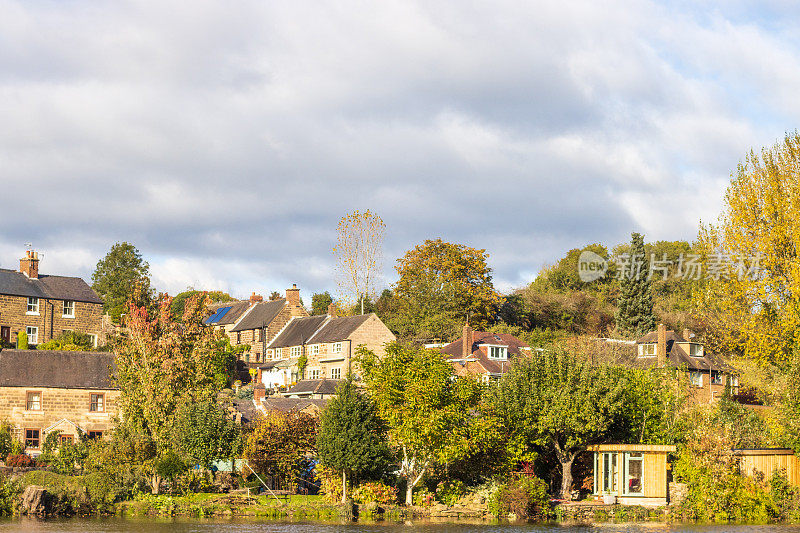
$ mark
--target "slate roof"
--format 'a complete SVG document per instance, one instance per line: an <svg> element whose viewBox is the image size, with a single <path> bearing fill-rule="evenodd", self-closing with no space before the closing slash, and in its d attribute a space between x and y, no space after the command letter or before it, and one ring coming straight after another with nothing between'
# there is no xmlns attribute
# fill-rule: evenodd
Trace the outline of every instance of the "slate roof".
<svg viewBox="0 0 800 533"><path fill-rule="evenodd" d="M232 406L241 416L241 423L244 425L256 420L258 417L262 416L252 399L242 399L236 398L232 400Z"/></svg>
<svg viewBox="0 0 800 533"><path fill-rule="evenodd" d="M249 299L244 301L221 302L210 305L209 308L214 312L224 307L230 307L232 308L219 319L213 322L205 321L203 322L210 325L218 325L222 326L232 324L250 307Z"/></svg>
<svg viewBox="0 0 800 533"><path fill-rule="evenodd" d="M468 359L477 362L486 372L494 374L502 374L509 371L512 359L521 354L523 348L530 348L527 344L510 334L477 331L473 331L473 340L471 353ZM443 354L448 355L447 359L452 362L463 360L462 347L462 337L440 349ZM487 354L479 345L487 344L507 346L508 360L502 360L490 359Z"/></svg>
<svg viewBox="0 0 800 533"><path fill-rule="evenodd" d="M671 366L685 366L689 369L694 370L733 372L733 370L722 357L708 353L704 348L702 357L692 357L677 343L690 342L672 330L667 330L666 335L666 356L667 364ZM642 357L638 356L638 345L644 343L652 343L657 342L657 330L647 334L640 338L632 348L631 355L631 363L637 366L650 367L657 365L657 356Z"/></svg>
<svg viewBox="0 0 800 533"><path fill-rule="evenodd" d="M102 300L97 294L82 278L72 277L48 275L39 275L38 279L31 279L16 270L0 269L0 294L16 296L78 301L83 302L102 304Z"/></svg>
<svg viewBox="0 0 800 533"><path fill-rule="evenodd" d="M323 326L309 341L311 343L326 343L342 341L346 339L372 315L366 314L364 315L342 317L331 317Z"/></svg>
<svg viewBox="0 0 800 533"><path fill-rule="evenodd" d="M296 385L286 392L285 395L300 394L311 394L334 395L339 385L343 380L323 379L319 380L301 380L296 383Z"/></svg>
<svg viewBox="0 0 800 533"><path fill-rule="evenodd" d="M0 351L0 387L35 387L93 389L116 389L111 380L111 373L114 362L114 355L109 353L65 351L24 350L7 349Z"/></svg>
<svg viewBox="0 0 800 533"><path fill-rule="evenodd" d="M273 300L275 301L261 302L254 305L241 320L231 331L236 332L257 329L270 324L275 318L284 306L286 302L286 299Z"/></svg>
<svg viewBox="0 0 800 533"><path fill-rule="evenodd" d="M309 343L312 336L329 317L328 315L316 315L307 317L294 317L268 345L267 348L278 348L296 346Z"/></svg>
<svg viewBox="0 0 800 533"><path fill-rule="evenodd" d="M330 400L326 399L287 398L281 397L270 397L262 400L262 406L267 411L279 411L283 412L298 411L304 410L311 406L316 406L321 411Z"/></svg>

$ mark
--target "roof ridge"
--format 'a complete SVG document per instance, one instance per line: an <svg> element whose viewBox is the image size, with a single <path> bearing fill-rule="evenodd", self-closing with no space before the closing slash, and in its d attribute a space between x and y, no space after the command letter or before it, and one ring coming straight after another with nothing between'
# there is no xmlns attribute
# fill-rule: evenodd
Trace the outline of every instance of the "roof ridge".
<svg viewBox="0 0 800 533"><path fill-rule="evenodd" d="M314 332L310 336L306 342L308 343L309 342L313 340L315 336L319 333L321 329L331 322L334 317L330 315L326 314L326 318Z"/></svg>

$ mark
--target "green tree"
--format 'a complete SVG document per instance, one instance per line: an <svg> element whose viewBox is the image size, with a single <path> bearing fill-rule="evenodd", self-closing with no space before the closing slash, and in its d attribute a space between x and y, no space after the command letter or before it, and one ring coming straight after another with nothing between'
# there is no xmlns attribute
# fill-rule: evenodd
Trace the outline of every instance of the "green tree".
<svg viewBox="0 0 800 533"><path fill-rule="evenodd" d="M244 450L244 457L255 471L274 477L284 487L295 484L308 464L308 456L314 449L317 422L315 418L303 412L291 411L287 413L271 411L266 416L259 419L247 438Z"/></svg>
<svg viewBox="0 0 800 533"><path fill-rule="evenodd" d="M346 502L348 481L370 472L381 472L387 464L389 453L387 444L385 423L378 417L374 401L358 392L354 385L352 376L348 376L347 380L338 387L337 394L322 412L319 433L317 437L317 451L322 465L340 472L342 477L342 502Z"/></svg>
<svg viewBox="0 0 800 533"><path fill-rule="evenodd" d="M628 257L629 261L621 273L620 292L616 317L617 327L622 331L635 337L639 337L650 331L654 330L656 326L656 318L653 311L653 298L652 283L649 277L649 261L646 254L642 235L633 232L630 253Z"/></svg>
<svg viewBox="0 0 800 533"><path fill-rule="evenodd" d="M322 315L327 314L329 305L333 303L333 299L329 292L327 291L321 293L316 293L312 295L312 315Z"/></svg>
<svg viewBox="0 0 800 533"><path fill-rule="evenodd" d="M494 394L495 410L509 433L509 441L520 460L528 460L537 448L554 452L561 467L561 497L569 499L572 486L572 466L576 458L590 445L602 442L618 429L624 419L626 384L614 367L592 366L586 361L561 350L549 350L515 360L510 372L503 377Z"/></svg>
<svg viewBox="0 0 800 533"><path fill-rule="evenodd" d="M208 468L214 460L227 459L237 456L241 451L241 434L237 425L217 402L212 400L205 400L197 403L186 402L181 404L176 413L174 430L175 442L175 447L184 462L193 465L200 465Z"/></svg>
<svg viewBox="0 0 800 533"><path fill-rule="evenodd" d="M153 291L150 286L150 276L149 265L142 257L138 249L128 242L120 242L114 244L104 258L99 261L92 276L92 287L104 301L104 311L108 313L115 322L119 322L121 314L125 312L127 302L135 292L147 302L152 299Z"/></svg>
<svg viewBox="0 0 800 533"><path fill-rule="evenodd" d="M473 416L473 408L478 405L482 390L476 380L455 378L451 365L439 352L425 349L413 349L394 343L387 346L386 354L379 358L361 345L356 352L368 392L375 401L381 418L387 423L390 442L398 451L400 459L400 474L406 481L406 505L412 505L414 488L433 465L448 463L470 454L470 441L479 431L481 418Z"/></svg>
<svg viewBox="0 0 800 533"><path fill-rule="evenodd" d="M182 318L184 311L186 302L190 297L207 295L209 303L228 302L236 299L223 291L198 291L193 289L189 289L178 294L172 299L171 310L174 317L179 320Z"/></svg>

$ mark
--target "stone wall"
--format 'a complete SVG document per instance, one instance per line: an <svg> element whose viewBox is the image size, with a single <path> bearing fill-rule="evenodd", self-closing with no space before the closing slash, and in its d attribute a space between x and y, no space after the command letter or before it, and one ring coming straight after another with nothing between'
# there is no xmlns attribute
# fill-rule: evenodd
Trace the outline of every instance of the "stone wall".
<svg viewBox="0 0 800 533"><path fill-rule="evenodd" d="M18 332L26 331L26 327L38 327L38 343L43 343L61 335L64 330L72 330L77 332L96 335L99 341L102 337L103 327L103 319L102 304L98 304L83 302L74 302L74 318L63 317L63 300L39 298L39 313L35 315L27 314L28 297L0 295L0 326L10 327L10 342L15 345Z"/></svg>

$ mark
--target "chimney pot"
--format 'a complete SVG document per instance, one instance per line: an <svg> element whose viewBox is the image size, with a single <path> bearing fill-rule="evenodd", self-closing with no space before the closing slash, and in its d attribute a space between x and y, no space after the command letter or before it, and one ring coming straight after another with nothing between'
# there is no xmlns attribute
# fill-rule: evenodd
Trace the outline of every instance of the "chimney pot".
<svg viewBox="0 0 800 533"><path fill-rule="evenodd" d="M300 307L300 301L299 290L294 283L291 288L286 290L286 299L288 304L293 307Z"/></svg>
<svg viewBox="0 0 800 533"><path fill-rule="evenodd" d="M27 276L30 279L38 279L38 253L28 250L26 253L26 257L20 258L20 272Z"/></svg>
<svg viewBox="0 0 800 533"><path fill-rule="evenodd" d="M263 300L263 296L259 295L254 292L252 292L252 294L250 298L250 302L253 303L262 302Z"/></svg>

